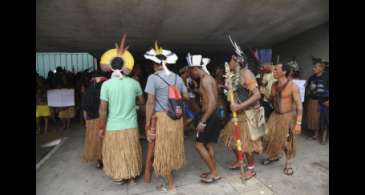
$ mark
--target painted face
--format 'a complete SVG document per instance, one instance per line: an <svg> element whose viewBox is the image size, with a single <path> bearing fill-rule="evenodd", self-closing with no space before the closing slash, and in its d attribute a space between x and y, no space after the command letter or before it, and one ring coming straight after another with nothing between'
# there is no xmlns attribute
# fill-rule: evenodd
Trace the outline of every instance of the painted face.
<svg viewBox="0 0 365 195"><path fill-rule="evenodd" d="M273 75L275 79L277 79L285 75L285 71L282 70L282 64L278 64L274 66L273 71Z"/></svg>

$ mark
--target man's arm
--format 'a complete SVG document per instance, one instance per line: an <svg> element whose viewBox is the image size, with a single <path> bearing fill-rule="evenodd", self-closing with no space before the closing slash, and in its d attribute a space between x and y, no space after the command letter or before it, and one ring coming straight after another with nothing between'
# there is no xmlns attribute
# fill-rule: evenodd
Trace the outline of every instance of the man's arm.
<svg viewBox="0 0 365 195"><path fill-rule="evenodd" d="M146 106L145 111L146 109L146 123L145 128L146 134L147 136L147 132L150 128L151 120L153 113L154 115L155 100L155 96L150 94L148 94Z"/></svg>
<svg viewBox="0 0 365 195"><path fill-rule="evenodd" d="M302 104L300 96L299 88L294 84L292 89L293 91L293 96L294 102L296 105L296 114L297 112L296 120L296 124L294 129L294 133L297 134L299 134L301 130L302 116Z"/></svg>
<svg viewBox="0 0 365 195"><path fill-rule="evenodd" d="M100 100L99 113L99 124L100 134L99 134L102 138L105 135L106 127L107 116L108 102L103 100Z"/></svg>
<svg viewBox="0 0 365 195"><path fill-rule="evenodd" d="M83 115L85 122L87 119L87 113L84 109L83 114Z"/></svg>
<svg viewBox="0 0 365 195"><path fill-rule="evenodd" d="M240 79L241 85L247 85L248 89L254 94L245 101L237 105L236 103L232 102L231 105L231 109L232 111L245 110L250 106L256 103L261 97L260 91L258 89L256 79L252 72L248 70L241 73L241 81Z"/></svg>
<svg viewBox="0 0 365 195"><path fill-rule="evenodd" d="M145 112L145 101L143 95L139 95L141 96L137 96L137 104L138 104L141 111L144 112Z"/></svg>
<svg viewBox="0 0 365 195"><path fill-rule="evenodd" d="M207 79L203 79L201 84L204 92L207 94L204 94L208 97L207 100L207 108L205 112L202 117L200 122L201 122L205 123L211 115L214 112L216 108L217 102L216 96L214 94L213 90L215 90L215 87L213 83L213 80Z"/></svg>

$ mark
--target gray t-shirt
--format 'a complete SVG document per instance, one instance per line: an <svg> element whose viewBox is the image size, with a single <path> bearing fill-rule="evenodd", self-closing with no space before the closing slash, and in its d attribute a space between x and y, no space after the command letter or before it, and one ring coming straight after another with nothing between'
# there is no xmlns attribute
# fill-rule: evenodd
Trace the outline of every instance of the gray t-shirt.
<svg viewBox="0 0 365 195"><path fill-rule="evenodd" d="M163 79L171 85L174 85L176 78L176 87L183 95L183 93L187 93L187 89L181 77L174 73L172 72L168 77L166 74L163 70L160 70L155 73L150 75L148 78L147 83L145 88L145 92L152 95L155 95L156 100L155 107L155 112L158 112L163 110L161 107L162 106L165 109L167 109L168 103L168 86L160 77L162 77ZM158 76L154 74L159 74L159 78ZM161 105L161 106L158 103L158 101Z"/></svg>

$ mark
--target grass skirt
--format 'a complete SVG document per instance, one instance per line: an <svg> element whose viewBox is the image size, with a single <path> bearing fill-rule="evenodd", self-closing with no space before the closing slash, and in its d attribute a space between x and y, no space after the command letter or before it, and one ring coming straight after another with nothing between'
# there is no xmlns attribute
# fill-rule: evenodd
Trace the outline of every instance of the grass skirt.
<svg viewBox="0 0 365 195"><path fill-rule="evenodd" d="M102 140L98 135L99 131L98 124L99 119L95 119L91 120L86 120L86 125L85 140L84 145L83 160L86 162L101 160L102 154L101 156L102 150Z"/></svg>
<svg viewBox="0 0 365 195"><path fill-rule="evenodd" d="M279 114L275 112L273 112L270 117L267 124L268 132L264 137L264 148L265 148L264 152L269 155L269 158L274 158L279 157L279 155L283 150L286 154L288 159L291 159L295 157L296 149L296 136L288 136L290 131L294 128L295 122L295 113L291 112L283 114Z"/></svg>
<svg viewBox="0 0 365 195"><path fill-rule="evenodd" d="M102 151L102 156L105 174L113 178L113 180L130 179L140 175L142 168L142 153L141 146L139 140L139 134L137 128L132 128L134 129L129 129L117 131L106 131L105 138L104 136Z"/></svg>
<svg viewBox="0 0 365 195"><path fill-rule="evenodd" d="M238 124L240 128L240 138L242 145L242 151L246 153L252 154L253 152L260 153L263 151L261 139L258 139L254 141L251 138L251 137L248 125L246 118L246 114L243 112L241 113L237 113L238 123ZM224 145L230 149L235 149L236 147L236 140L234 134L234 127L233 118L232 120L227 123L227 124L221 132L219 137L220 141L222 141Z"/></svg>
<svg viewBox="0 0 365 195"><path fill-rule="evenodd" d="M319 128L320 121L319 120L320 116L319 105L318 101L319 100L309 99L307 104L306 115L306 124L308 129L317 131Z"/></svg>
<svg viewBox="0 0 365 195"><path fill-rule="evenodd" d="M155 115L157 117L156 128L156 135L155 146L153 167L157 176L164 176L168 175L171 171L181 169L185 164L184 138L183 129L183 119L173 120L169 118L165 112L156 112Z"/></svg>

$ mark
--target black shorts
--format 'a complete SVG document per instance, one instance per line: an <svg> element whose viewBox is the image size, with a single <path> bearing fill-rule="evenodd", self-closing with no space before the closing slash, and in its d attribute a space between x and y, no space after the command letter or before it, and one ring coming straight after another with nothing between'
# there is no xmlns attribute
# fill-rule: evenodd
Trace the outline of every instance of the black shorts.
<svg viewBox="0 0 365 195"><path fill-rule="evenodd" d="M206 122L206 126L203 132L201 132L198 134L198 138L196 138L197 143L198 142L205 143L216 143L218 140L219 135L224 126L224 123L220 116L218 108L208 119ZM204 114L200 113L194 118L194 122L195 126L197 126L201 119L201 118L203 115Z"/></svg>

